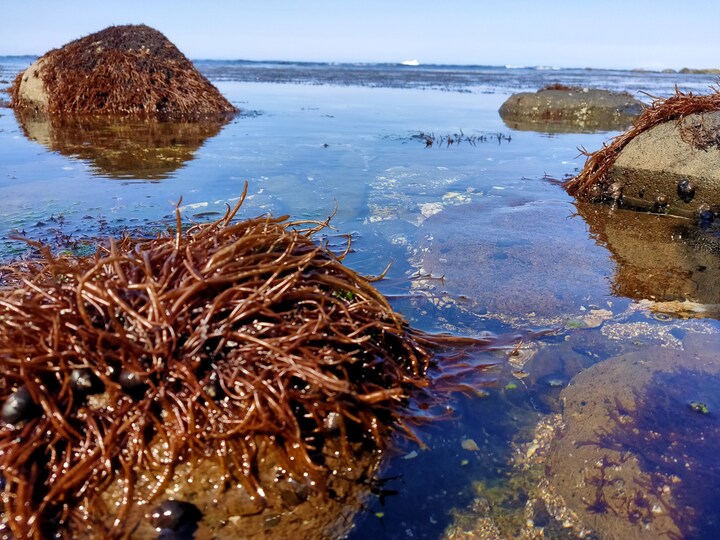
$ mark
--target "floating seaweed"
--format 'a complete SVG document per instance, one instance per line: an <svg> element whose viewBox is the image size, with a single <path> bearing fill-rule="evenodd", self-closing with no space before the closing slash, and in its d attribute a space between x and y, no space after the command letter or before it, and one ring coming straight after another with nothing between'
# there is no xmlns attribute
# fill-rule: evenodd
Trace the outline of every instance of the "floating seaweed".
<svg viewBox="0 0 720 540"><path fill-rule="evenodd" d="M17 261L0 268L0 468L3 472L1 527L19 538L39 538L58 534L68 536L90 530L105 537L126 534L126 518L134 507L152 502L164 491L179 464L214 459L227 478L263 502L258 460L261 446L273 445L285 469L316 489L322 489L322 475L328 471L322 455L327 439L339 440L337 459L349 465L361 451L384 448L394 431L416 440L407 397L426 388L435 350L442 346L487 347L490 341L431 335L411 329L369 281L341 264L345 253L337 255L312 239L329 222L287 221L286 217L264 216L234 223L241 201L216 222L184 228L178 211L176 230L150 239L125 234L99 247L95 255L84 257L52 253L46 245L27 240L41 255L33 260ZM118 508L108 509L100 494L118 481L122 487ZM475 369L457 354L458 372ZM107 520L96 516L111 512L115 524L105 531Z"/></svg>
<svg viewBox="0 0 720 540"><path fill-rule="evenodd" d="M512 140L511 134L506 135L500 132L491 134L477 134L467 135L461 129L459 133L435 135L435 133L428 133L422 132L412 135L411 139L420 141L424 143L426 148L434 147L448 147L465 143L475 146L479 143L495 141L500 144L504 141L508 143Z"/></svg>

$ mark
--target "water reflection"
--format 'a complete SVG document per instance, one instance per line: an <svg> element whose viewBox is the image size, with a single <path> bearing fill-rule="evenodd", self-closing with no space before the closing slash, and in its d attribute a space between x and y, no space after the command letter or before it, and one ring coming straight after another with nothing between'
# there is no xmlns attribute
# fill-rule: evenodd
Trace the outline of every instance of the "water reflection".
<svg viewBox="0 0 720 540"><path fill-rule="evenodd" d="M218 120L198 122L165 122L112 117L83 117L51 118L41 115L16 112L17 120L27 137L42 144L52 151L58 152L63 155L88 161L94 174L122 179L155 181L168 178L186 163L194 158L195 153L208 139L217 135L228 120Z"/></svg>
<svg viewBox="0 0 720 540"><path fill-rule="evenodd" d="M702 231L689 221L667 216L614 209L604 205L577 202L576 206L579 213L588 224L591 234L599 244L607 248L617 265L612 282L612 290L615 295L638 299L646 299L662 302L686 300L703 304L720 304L720 288L716 287L720 279L720 241L710 233Z"/></svg>
<svg viewBox="0 0 720 540"><path fill-rule="evenodd" d="M593 133L615 131L624 131L632 125L633 117L625 117L619 118L608 115L608 116L595 117L584 120L575 119L561 120L551 120L524 118L514 118L504 117L501 115L503 122L508 128L519 131L530 131L549 134L582 133Z"/></svg>

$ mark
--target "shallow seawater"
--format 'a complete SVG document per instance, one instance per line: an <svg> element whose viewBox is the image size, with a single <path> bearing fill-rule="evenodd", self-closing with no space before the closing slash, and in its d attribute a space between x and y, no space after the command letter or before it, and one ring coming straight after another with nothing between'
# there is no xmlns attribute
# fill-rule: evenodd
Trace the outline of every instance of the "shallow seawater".
<svg viewBox="0 0 720 540"><path fill-rule="evenodd" d="M42 124L0 107L0 254L5 259L24 255L25 245L9 237L18 234L64 244L133 227L148 231L170 227L178 203L187 219L203 221L217 217L239 197L247 180L250 193L239 215L249 217L264 213L323 220L335 211L332 223L338 235L352 234L353 250L346 262L361 273L377 275L392 261L387 277L377 285L414 326L425 330L475 336L491 333L516 336L517 347L491 353L500 364L475 393L447 396L452 418L419 429L427 450L401 440L381 471L383 490L369 499L357 516L351 538L452 538L537 537L542 529L546 537L641 537L645 521L662 514L670 523L680 510L693 521L664 529L685 537L710 538L718 529L716 508L720 498L710 482L702 483L704 497L684 495L685 482L694 482L699 468L718 474L714 460L720 444L705 438L697 451L690 450L693 433L684 430L681 448L671 443L679 428L672 422L674 406L691 417L699 437L718 432L717 372L714 362L720 340L718 277L720 246L716 233L676 219L576 203L554 182L575 174L584 161L577 148L597 149L615 133L548 134L508 129L496 112L512 91L538 88L552 82L668 95L675 86L700 92L714 81L708 76L575 70L563 71L446 68L416 72L391 66L341 68L330 66L200 63L221 91L244 112L226 125L142 128L130 125ZM564 393L583 381L577 376L599 365L615 366L631 381L635 364L653 372L617 400L636 394L636 407L626 404L627 413L654 441L636 467L679 479L672 487L677 497L639 517L631 513L607 526L601 517L613 512L596 501L574 501L575 509L563 507L545 474L544 456L562 464L563 460L546 447L555 431L561 431ZM611 449L642 455L643 438L597 423ZM9 80L26 60L0 60L0 79ZM648 400L662 401L664 414L648 415ZM427 146L421 134L430 134L445 143ZM668 464L685 459L692 474ZM671 383L671 396L661 391Z"/></svg>

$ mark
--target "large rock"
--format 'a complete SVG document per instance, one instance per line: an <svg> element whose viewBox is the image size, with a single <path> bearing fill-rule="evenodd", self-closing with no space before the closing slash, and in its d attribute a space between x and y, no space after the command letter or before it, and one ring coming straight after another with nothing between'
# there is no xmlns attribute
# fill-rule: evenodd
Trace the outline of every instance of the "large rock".
<svg viewBox="0 0 720 540"><path fill-rule="evenodd" d="M127 25L111 27L71 42L61 48L49 51L16 78L12 88L13 107L56 115L69 114L91 114L132 115L173 118L203 118L231 114L237 111L220 93L164 35L146 25Z"/></svg>
<svg viewBox="0 0 720 540"><path fill-rule="evenodd" d="M513 129L549 132L584 132L621 130L627 128L642 110L644 104L627 94L595 89L568 87L558 85L542 89L535 93L524 92L513 95L505 101L498 112L507 126Z"/></svg>
<svg viewBox="0 0 720 540"><path fill-rule="evenodd" d="M634 540L665 538L717 538L720 533L720 498L716 483L720 471L717 456L720 451L720 399L716 390L720 379L720 364L716 352L720 343L719 335L687 333L681 350L664 347L646 348L601 362L579 374L561 394L563 405L563 420L557 437L553 440L547 460L547 475L551 483L586 526L594 530L601 539Z"/></svg>
<svg viewBox="0 0 720 540"><path fill-rule="evenodd" d="M607 174L605 184L621 195L625 203L634 206L653 208L665 208L682 215L693 215L706 206L720 211L720 111L690 114L681 121L671 120L657 125L636 135L620 152Z"/></svg>

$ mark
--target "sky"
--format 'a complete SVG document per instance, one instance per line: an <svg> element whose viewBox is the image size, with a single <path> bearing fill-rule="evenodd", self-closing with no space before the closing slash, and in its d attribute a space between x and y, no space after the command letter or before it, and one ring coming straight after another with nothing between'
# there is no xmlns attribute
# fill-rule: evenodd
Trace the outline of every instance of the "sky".
<svg viewBox="0 0 720 540"><path fill-rule="evenodd" d="M575 1L527 0L262 0L244 1L194 0L0 0L0 55L40 54L110 25L144 23L162 32L190 58L343 62L399 62L413 59L425 64L449 64L666 69L720 67L720 2L713 0L633 0Z"/></svg>

